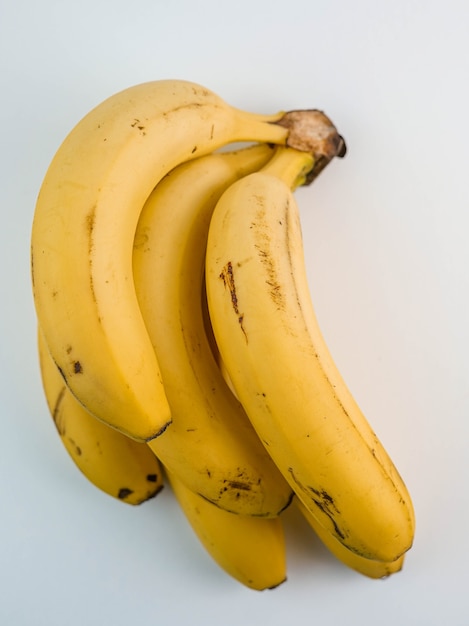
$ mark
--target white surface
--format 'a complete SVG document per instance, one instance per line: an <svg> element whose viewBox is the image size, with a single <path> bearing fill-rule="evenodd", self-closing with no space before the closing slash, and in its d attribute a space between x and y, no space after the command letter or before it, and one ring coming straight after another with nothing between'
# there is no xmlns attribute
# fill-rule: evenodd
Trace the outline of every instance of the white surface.
<svg viewBox="0 0 469 626"><path fill-rule="evenodd" d="M1 277L4 294L1 307L1 407L0 470L2 478L0 585L0 622L14 626L178 624L196 625L283 624L303 620L310 624L460 626L469 624L466 563L469 550L468 460L469 412L469 253L467 245L469 194L467 184L468 143L469 3L454 1L268 1L92 0L3 0L0 10L0 41ZM112 93L140 81L170 77L185 78L205 84L235 106L262 112L304 107L324 108L347 140L348 157L331 165L312 188L299 191L313 298L327 339L346 380L401 471L412 493L417 515L416 540L403 572L385 581L369 581L337 564L291 514L288 526L289 581L274 591L258 593L242 588L212 564L182 518L168 489L154 500L137 508L126 507L97 491L75 469L60 444L45 407L36 363L35 324L29 277L29 235L36 195L47 165L65 134L90 108Z"/></svg>

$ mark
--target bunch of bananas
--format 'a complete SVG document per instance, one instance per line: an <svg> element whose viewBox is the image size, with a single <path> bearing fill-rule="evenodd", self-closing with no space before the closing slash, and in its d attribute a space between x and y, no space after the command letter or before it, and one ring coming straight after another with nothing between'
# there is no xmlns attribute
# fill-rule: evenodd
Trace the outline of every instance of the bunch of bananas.
<svg viewBox="0 0 469 626"><path fill-rule="evenodd" d="M309 184L334 157L344 155L344 143L331 121L318 109L258 116L235 108L201 85L181 80L161 80L134 86L110 97L82 119L64 140L48 169L38 197L32 228L32 281L37 314L40 366L47 403L58 432L74 463L98 488L122 501L136 505L158 494L165 476L197 536L220 566L245 585L258 590L277 586L287 577L282 512L293 502L330 551L346 565L367 576L378 579L400 570L414 535L414 516L410 497L399 474L346 387L330 355L315 318L305 271L299 214L293 191L300 185Z"/></svg>

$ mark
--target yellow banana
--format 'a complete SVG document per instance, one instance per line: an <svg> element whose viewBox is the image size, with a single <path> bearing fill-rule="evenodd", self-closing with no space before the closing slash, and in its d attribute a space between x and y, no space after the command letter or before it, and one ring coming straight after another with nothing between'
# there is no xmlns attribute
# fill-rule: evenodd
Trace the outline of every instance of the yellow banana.
<svg viewBox="0 0 469 626"><path fill-rule="evenodd" d="M242 407L227 385L215 360L204 321L203 291L206 242L211 215L217 199L228 186L242 176L263 166L272 155L272 149L263 144L237 151L212 154L181 165L163 179L149 197L142 211L136 233L133 257L134 278L139 305L158 360L173 420L171 426L159 437L148 443L156 456L192 490L220 507L233 512L261 516L275 516L289 504L293 493L260 441Z"/></svg>
<svg viewBox="0 0 469 626"><path fill-rule="evenodd" d="M132 278L132 247L139 214L148 195L163 176L178 164L235 141L264 141L285 143L291 130L275 123L283 115L262 116L241 111L230 106L206 88L186 81L164 80L140 84L117 93L100 104L84 117L67 136L49 166L37 200L31 238L31 255L33 290L38 320L54 359L73 394L96 417L138 440L149 440L163 431L170 422L170 415L157 362L139 310Z"/></svg>
<svg viewBox="0 0 469 626"><path fill-rule="evenodd" d="M260 591L278 586L286 580L286 562L283 524L280 517L268 519L234 514L219 508L191 490L171 472L166 471L170 485L186 518L202 544L213 559L224 571L247 587Z"/></svg>
<svg viewBox="0 0 469 626"><path fill-rule="evenodd" d="M48 350L43 333L38 331L38 343L41 374L47 402L57 430L66 449L76 466L96 487L123 502L135 505L139 504L155 496L163 486L163 477L160 463L145 443L135 441L94 418L78 402L68 389Z"/></svg>
<svg viewBox="0 0 469 626"><path fill-rule="evenodd" d="M233 184L222 196L213 213L207 245L206 276L209 311L220 354L236 392L263 443L301 501L319 523L349 550L366 558L386 562L395 561L412 546L414 531L414 517L410 496L394 465L352 397L333 361L319 328L312 305L305 268L298 209L292 190L304 177L305 155L289 148L279 148L278 153L261 172L254 173Z"/></svg>
<svg viewBox="0 0 469 626"><path fill-rule="evenodd" d="M370 578L376 579L380 579L388 577L393 574L401 571L404 563L404 555L393 561L388 563L365 558L351 551L341 543L327 530L319 524L317 520L305 506L296 497L294 502L318 537L334 556L346 566Z"/></svg>

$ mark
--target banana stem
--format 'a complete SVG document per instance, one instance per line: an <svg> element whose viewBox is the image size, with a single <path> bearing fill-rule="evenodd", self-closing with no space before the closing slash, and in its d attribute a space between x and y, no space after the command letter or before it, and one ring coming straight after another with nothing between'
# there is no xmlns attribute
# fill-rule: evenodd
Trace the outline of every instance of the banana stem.
<svg viewBox="0 0 469 626"><path fill-rule="evenodd" d="M346 143L330 119L322 111L315 109L306 109L278 113L270 116L248 113L237 110L237 114L242 122L241 127L247 139L274 144L292 149L294 151L283 154L283 150L279 151L278 158L284 161L278 163L277 177L282 170L287 161L293 159L292 163L280 177L293 189L300 185L309 185L335 156L342 157L346 154ZM295 152L307 153L308 157L304 162ZM271 167L277 167L276 158ZM299 168L296 176L294 171L297 166Z"/></svg>
<svg viewBox="0 0 469 626"><path fill-rule="evenodd" d="M340 157L346 156L346 145L344 139L337 131L331 120L321 111L314 109L309 110L299 110L286 112L275 124L288 129L288 135L285 146L309 153L314 157L314 163L305 177L299 184L309 185L335 156Z"/></svg>
<svg viewBox="0 0 469 626"><path fill-rule="evenodd" d="M308 174L314 169L315 159L311 153L302 151L292 148L279 146L270 160L260 171L280 179L292 190L301 185L305 184Z"/></svg>

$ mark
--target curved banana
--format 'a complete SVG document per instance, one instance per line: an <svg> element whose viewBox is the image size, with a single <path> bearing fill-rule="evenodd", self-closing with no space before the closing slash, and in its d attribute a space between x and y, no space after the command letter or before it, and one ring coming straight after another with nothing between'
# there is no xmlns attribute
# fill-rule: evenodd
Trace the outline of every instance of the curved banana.
<svg viewBox="0 0 469 626"><path fill-rule="evenodd" d="M230 106L206 88L187 81L163 80L137 85L113 95L88 113L67 136L49 166L37 199L31 237L31 260L34 297L38 319L54 359L73 394L96 417L138 440L146 441L160 434L170 422L170 415L157 362L139 310L132 278L132 248L138 217L148 195L163 176L180 163L212 151L227 143L246 140L286 143L290 130L275 123L283 114L265 116L246 113Z"/></svg>
<svg viewBox="0 0 469 626"><path fill-rule="evenodd" d="M301 512L310 526L322 542L335 557L345 565L355 571L367 577L374 579L381 579L386 578L395 573L401 571L404 563L404 555L393 561L388 563L365 558L349 550L333 536L330 532L320 525L316 519L306 507L295 497L294 502Z"/></svg>
<svg viewBox="0 0 469 626"><path fill-rule="evenodd" d="M117 499L128 504L137 505L155 496L163 486L163 477L160 463L145 443L136 442L94 418L78 402L68 389L48 350L43 333L38 331L38 342L41 376L48 406L58 432L66 449L76 466L96 487Z"/></svg>
<svg viewBox="0 0 469 626"><path fill-rule="evenodd" d="M394 465L352 397L333 361L319 328L312 305L305 268L298 208L291 190L303 178L305 155L288 148L279 148L278 153L261 172L254 173L233 184L222 196L213 213L207 245L206 276L209 311L220 354L238 396L263 443L299 498L319 523L349 550L369 559L387 562L396 560L411 547L414 533L414 516L410 496Z"/></svg>
<svg viewBox="0 0 469 626"><path fill-rule="evenodd" d="M273 150L266 145L257 145L239 151L212 154L179 166L157 185L145 204L137 228L134 247L134 278L139 305L160 366L163 381L173 418L171 426L161 436L148 443L156 456L192 490L222 508L233 512L261 516L275 516L290 503L292 492L261 443L242 407L225 382L213 354L204 320L203 291L206 242L211 215L217 199L228 186L243 175L262 167L272 155Z"/></svg>
<svg viewBox="0 0 469 626"><path fill-rule="evenodd" d="M280 517L268 519L234 514L219 508L190 490L173 474L166 471L170 485L183 512L200 541L212 558L224 571L247 587L259 591L276 587L286 580L286 566L285 543L283 524Z"/></svg>

